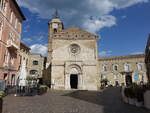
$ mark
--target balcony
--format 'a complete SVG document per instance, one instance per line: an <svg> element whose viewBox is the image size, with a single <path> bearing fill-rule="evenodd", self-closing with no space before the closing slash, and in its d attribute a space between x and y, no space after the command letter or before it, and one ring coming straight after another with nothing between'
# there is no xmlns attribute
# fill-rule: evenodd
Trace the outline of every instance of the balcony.
<svg viewBox="0 0 150 113"><path fill-rule="evenodd" d="M12 71L17 69L16 68L16 67L12 65L9 66L8 64L4 64L4 65L3 69Z"/></svg>
<svg viewBox="0 0 150 113"><path fill-rule="evenodd" d="M7 43L7 48L9 48L13 50L18 50L19 48L19 46L15 44L12 40L8 40Z"/></svg>

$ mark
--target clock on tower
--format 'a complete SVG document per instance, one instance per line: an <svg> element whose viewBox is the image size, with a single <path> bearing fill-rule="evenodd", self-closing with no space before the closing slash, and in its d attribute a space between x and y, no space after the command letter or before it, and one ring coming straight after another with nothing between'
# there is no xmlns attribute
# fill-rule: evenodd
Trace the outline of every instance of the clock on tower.
<svg viewBox="0 0 150 113"><path fill-rule="evenodd" d="M56 29L58 28L58 23L53 23L52 26L55 30Z"/></svg>

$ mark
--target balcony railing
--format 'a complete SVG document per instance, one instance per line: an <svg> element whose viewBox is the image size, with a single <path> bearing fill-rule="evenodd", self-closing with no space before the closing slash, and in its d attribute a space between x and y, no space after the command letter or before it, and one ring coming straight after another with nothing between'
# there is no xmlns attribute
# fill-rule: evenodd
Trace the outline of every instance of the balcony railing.
<svg viewBox="0 0 150 113"><path fill-rule="evenodd" d="M7 43L7 47L13 49L18 50L19 48L19 46L15 44L12 40L8 40Z"/></svg>
<svg viewBox="0 0 150 113"><path fill-rule="evenodd" d="M4 68L6 70L16 70L16 67L12 65L11 66L5 65Z"/></svg>

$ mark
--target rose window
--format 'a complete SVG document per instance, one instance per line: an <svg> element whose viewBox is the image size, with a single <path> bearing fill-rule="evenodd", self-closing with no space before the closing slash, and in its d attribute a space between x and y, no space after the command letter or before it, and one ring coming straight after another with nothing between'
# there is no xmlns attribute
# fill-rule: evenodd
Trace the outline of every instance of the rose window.
<svg viewBox="0 0 150 113"><path fill-rule="evenodd" d="M70 47L70 52L73 54L78 54L80 52L80 48L79 45L75 44L72 44Z"/></svg>

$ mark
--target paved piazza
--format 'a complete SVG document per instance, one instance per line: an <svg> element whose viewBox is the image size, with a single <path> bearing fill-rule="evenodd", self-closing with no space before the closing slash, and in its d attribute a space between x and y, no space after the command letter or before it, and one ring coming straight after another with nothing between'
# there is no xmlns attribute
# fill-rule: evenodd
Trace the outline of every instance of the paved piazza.
<svg viewBox="0 0 150 113"><path fill-rule="evenodd" d="M102 92L86 91L50 91L46 94L42 96L26 97L19 97L9 96L4 99L4 104L3 113L150 113L150 111L143 108L138 108L134 106L126 104L125 104L121 101L120 90L119 88L110 88Z"/></svg>

